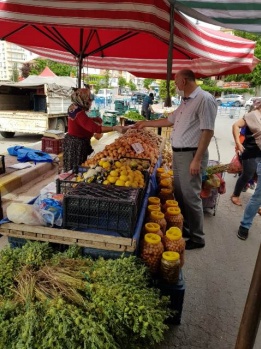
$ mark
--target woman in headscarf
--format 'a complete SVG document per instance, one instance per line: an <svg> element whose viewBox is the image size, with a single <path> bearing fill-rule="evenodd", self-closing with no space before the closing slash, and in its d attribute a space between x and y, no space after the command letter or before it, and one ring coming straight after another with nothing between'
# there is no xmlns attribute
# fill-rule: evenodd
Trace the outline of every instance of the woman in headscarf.
<svg viewBox="0 0 261 349"><path fill-rule="evenodd" d="M94 97L91 93L89 86L85 88L75 89L71 96L72 103L68 109L68 132L65 137L63 145L63 168L65 172L76 168L84 163L89 155L93 152L91 145L91 139L94 134L97 134L115 131L122 133L124 128L120 126L102 126L102 118L90 118L87 113L90 109Z"/></svg>

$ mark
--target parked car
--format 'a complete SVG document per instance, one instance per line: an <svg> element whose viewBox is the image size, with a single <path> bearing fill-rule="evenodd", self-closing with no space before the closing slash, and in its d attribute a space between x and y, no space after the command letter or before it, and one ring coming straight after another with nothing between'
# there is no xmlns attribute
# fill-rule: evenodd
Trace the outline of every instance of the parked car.
<svg viewBox="0 0 261 349"><path fill-rule="evenodd" d="M245 104L245 99L244 101L243 95L235 94L228 94L221 97L216 98L218 105L229 102L233 102L233 106L237 107L242 106Z"/></svg>
<svg viewBox="0 0 261 349"><path fill-rule="evenodd" d="M145 97L146 96L149 94L138 91L134 91L132 94L131 99L134 103L135 102L139 104L142 104L143 100Z"/></svg>
<svg viewBox="0 0 261 349"><path fill-rule="evenodd" d="M249 98L246 102L244 106L245 107L247 111L249 111L251 106L253 105L254 100L261 100L261 97L253 97Z"/></svg>
<svg viewBox="0 0 261 349"><path fill-rule="evenodd" d="M112 99L113 91L111 89L107 89L106 88L102 89L99 89L97 94L95 96L95 103L100 104L110 104L112 103Z"/></svg>

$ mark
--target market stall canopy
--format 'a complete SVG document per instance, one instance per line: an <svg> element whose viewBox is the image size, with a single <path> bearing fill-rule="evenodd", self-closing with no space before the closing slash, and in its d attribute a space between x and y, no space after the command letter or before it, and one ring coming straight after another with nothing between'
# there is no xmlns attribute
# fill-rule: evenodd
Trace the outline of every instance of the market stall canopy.
<svg viewBox="0 0 261 349"><path fill-rule="evenodd" d="M90 56L84 60L83 65L88 68L95 68L103 70L110 70L127 71L137 77L159 79L166 79L166 73L167 59L142 59L113 57L100 57ZM226 63L218 62L202 58L197 58L192 60L178 59L173 59L172 66L172 80L179 69L192 69L197 78L234 74L243 74L250 73L259 62L259 60L254 56L252 63L248 65L244 65L235 63ZM23 46L26 49L40 56L40 57L49 59L64 64L75 65L77 64L74 58L70 53L66 52L37 47Z"/></svg>
<svg viewBox="0 0 261 349"><path fill-rule="evenodd" d="M261 0L239 0L241 1L229 0L220 1L214 0L200 0L196 1L184 0L179 1L173 0L168 0L169 2L174 4L175 8L192 17L207 23L209 23L227 28L236 29L249 32L257 33L261 33L261 18L260 14L261 8Z"/></svg>
<svg viewBox="0 0 261 349"><path fill-rule="evenodd" d="M39 47L71 53L81 70L84 58L91 56L104 58L157 59L167 60L170 37L170 4L163 0L139 0L115 2L110 0L96 0L41 2L33 0L20 0L0 1L0 38L23 46ZM187 60L202 59L229 64L241 65L243 73L247 69L253 69L256 63L254 56L255 42L236 37L227 40L225 34L218 34L197 26L176 10L173 18L174 22L173 49L172 53L174 60Z"/></svg>
<svg viewBox="0 0 261 349"><path fill-rule="evenodd" d="M77 79L75 78L65 76L44 77L35 75L31 75L23 80L18 82L12 83L0 83L0 89L3 87L9 87L19 89L32 89L30 88L38 89L42 89L46 88L48 91L53 93L53 96L57 95L59 96L64 95L62 96L70 97L72 92L72 88L75 88L77 85Z"/></svg>

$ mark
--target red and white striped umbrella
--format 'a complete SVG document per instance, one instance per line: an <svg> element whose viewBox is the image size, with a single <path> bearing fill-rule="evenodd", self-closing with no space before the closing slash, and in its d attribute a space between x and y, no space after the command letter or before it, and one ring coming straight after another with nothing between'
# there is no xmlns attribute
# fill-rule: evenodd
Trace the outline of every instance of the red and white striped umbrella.
<svg viewBox="0 0 261 349"><path fill-rule="evenodd" d="M109 70L127 71L138 77L160 79L166 79L166 73L167 59L140 59L132 58L110 57L100 57L90 56L83 60L83 66L89 68L95 68ZM182 69L191 69L195 73L196 77L206 77L241 73L242 74L251 72L259 61L255 56L252 63L248 65L243 65L239 63L231 63L217 62L203 58L197 58L192 60L178 59L174 59L172 65L172 78L174 78L176 72ZM46 49L39 47L24 46L22 47L42 57L61 63L77 66L78 62L70 53L56 50Z"/></svg>
<svg viewBox="0 0 261 349"><path fill-rule="evenodd" d="M167 61L170 36L170 3L165 0L124 0L117 2L109 0L84 0L78 1L62 0L50 1L28 0L0 0L0 38L24 46L31 46L67 52L77 59L81 67L83 59L90 56L100 57L108 59L114 58L141 59L159 59ZM176 11L174 15L173 56L174 60L191 60L198 59L229 64L236 64L240 73L252 68L255 64L254 54L255 42L230 35L230 36L197 26L180 13Z"/></svg>

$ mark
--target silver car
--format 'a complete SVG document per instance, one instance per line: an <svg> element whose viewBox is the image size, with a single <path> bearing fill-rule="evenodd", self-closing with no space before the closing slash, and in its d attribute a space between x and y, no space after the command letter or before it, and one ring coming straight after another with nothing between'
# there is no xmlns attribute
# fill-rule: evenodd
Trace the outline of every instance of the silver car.
<svg viewBox="0 0 261 349"><path fill-rule="evenodd" d="M261 97L252 97L250 98L246 101L246 102L244 106L247 111L249 111L251 107L253 104L254 100L261 100Z"/></svg>
<svg viewBox="0 0 261 349"><path fill-rule="evenodd" d="M235 94L228 94L221 97L216 98L218 105L229 102L233 104L233 106L238 107L243 106L245 103L245 99L244 101L243 95Z"/></svg>

